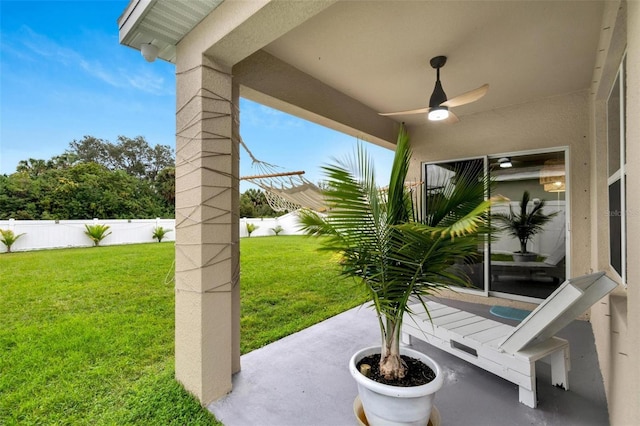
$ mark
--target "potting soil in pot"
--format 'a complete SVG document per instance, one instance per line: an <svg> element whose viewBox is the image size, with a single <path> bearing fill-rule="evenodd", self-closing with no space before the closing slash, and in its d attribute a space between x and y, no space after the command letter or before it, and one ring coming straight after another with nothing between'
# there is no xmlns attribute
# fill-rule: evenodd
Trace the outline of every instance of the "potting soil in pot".
<svg viewBox="0 0 640 426"><path fill-rule="evenodd" d="M435 378L435 374L432 369L417 359L402 355L401 357L407 366L407 373L405 377L399 380L386 380L380 373L379 366L381 354L375 354L363 358L358 362L357 367L360 371L361 364L368 364L371 368L371 372L368 378L377 382L393 386L406 387L420 386L430 382Z"/></svg>

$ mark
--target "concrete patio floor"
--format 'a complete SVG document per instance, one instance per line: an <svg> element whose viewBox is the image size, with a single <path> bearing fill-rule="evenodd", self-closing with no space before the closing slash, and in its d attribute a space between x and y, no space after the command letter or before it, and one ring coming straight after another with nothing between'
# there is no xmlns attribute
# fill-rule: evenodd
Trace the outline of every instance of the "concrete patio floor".
<svg viewBox="0 0 640 426"><path fill-rule="evenodd" d="M357 394L356 386L347 369L348 360L356 350L368 346L379 345L377 321L372 310L364 307L350 310L246 355L241 358L242 371L234 376L232 393L210 405L209 410L227 426L304 426L308 425L349 426L358 425L353 413L353 401ZM538 362L538 408L533 409L519 403L517 386L431 346L413 339L413 347L429 355L441 364L445 375L445 386L436 394L435 404L440 413L443 426L513 426L524 425L601 426L609 424L607 407L602 378L598 364L591 325L585 321L576 320L557 335L570 341L571 365L569 380L570 390L565 391L550 385L550 371L548 365ZM513 325L518 322L498 318L488 313L491 306L446 299L435 299L443 303Z"/></svg>

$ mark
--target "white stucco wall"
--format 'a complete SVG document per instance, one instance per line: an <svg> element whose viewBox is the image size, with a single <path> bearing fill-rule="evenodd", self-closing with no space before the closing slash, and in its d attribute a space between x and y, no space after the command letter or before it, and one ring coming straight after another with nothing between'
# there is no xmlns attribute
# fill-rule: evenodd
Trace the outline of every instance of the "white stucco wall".
<svg viewBox="0 0 640 426"><path fill-rule="evenodd" d="M640 416L640 309L640 265L637 261L640 257L640 195L635 188L640 179L640 123L637 118L640 114L640 3L636 1L608 3L603 25L608 31L603 30L601 42L602 52L601 67L603 71L592 100L592 196L591 209L596 219L591 229L593 237L591 261L594 269L605 269L611 277L618 278L609 266L609 225L608 220L606 102L620 64L623 53L627 52L626 83L626 103L627 185L627 281L628 287L619 286L613 293L592 308L591 317L600 366L603 376L609 406L610 424L614 426L636 425Z"/></svg>

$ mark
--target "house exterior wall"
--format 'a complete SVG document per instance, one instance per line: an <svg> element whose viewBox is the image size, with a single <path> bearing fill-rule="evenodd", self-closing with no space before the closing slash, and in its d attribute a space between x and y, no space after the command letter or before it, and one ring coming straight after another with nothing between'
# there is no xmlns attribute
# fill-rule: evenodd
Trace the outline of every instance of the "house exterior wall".
<svg viewBox="0 0 640 426"><path fill-rule="evenodd" d="M570 184L570 237L571 275L575 276L590 272L590 226L591 220L589 212L589 95L587 91L578 92L463 117L460 122L454 125L429 124L410 130L414 160L409 175L410 179L420 179L420 163L424 162L492 155L536 149L568 147L568 180Z"/></svg>
<svg viewBox="0 0 640 426"><path fill-rule="evenodd" d="M640 115L640 3L632 2L612 2L608 4L603 29L609 27L609 34L603 31L601 48L604 48L601 67L604 71L591 101L592 137L592 177L591 210L595 220L591 229L592 236L591 261L593 269L606 270L611 277L616 277L609 265L609 229L608 214L606 102L623 55L627 51L626 84L626 106L627 182L627 288L620 286L608 297L592 308L591 317L599 360L607 395L611 426L636 424L640 416L640 320L640 265L637 261L640 257L640 194L635 187L640 180L640 123L637 119Z"/></svg>
<svg viewBox="0 0 640 426"><path fill-rule="evenodd" d="M620 398L621 402L630 408L619 419L616 417L614 425L637 422L640 417L640 332L640 267L640 263L636 260L640 259L640 193L635 186L640 182L640 119L640 55L640 2L629 2L627 29L628 27L627 86L627 142L628 180L630 186L628 202L628 273L627 316L626 321L629 332L627 336L629 350L627 354L631 375L622 370L620 374L624 376L629 384L629 392Z"/></svg>
<svg viewBox="0 0 640 426"><path fill-rule="evenodd" d="M609 2L604 17L602 38L597 68L604 68L595 87L589 90L467 116L454 126L427 125L410 129L414 158L409 178L420 178L421 162L462 158L544 148L569 147L568 169L569 173L571 220L571 272L573 276L604 269L614 279L609 263L607 140L606 102L624 51L627 56L626 89L627 197L627 288L620 286L591 309L591 320L608 402L611 426L636 424L640 416L640 332L640 265L637 261L640 257L640 193L634 188L640 180L640 104L640 2Z"/></svg>

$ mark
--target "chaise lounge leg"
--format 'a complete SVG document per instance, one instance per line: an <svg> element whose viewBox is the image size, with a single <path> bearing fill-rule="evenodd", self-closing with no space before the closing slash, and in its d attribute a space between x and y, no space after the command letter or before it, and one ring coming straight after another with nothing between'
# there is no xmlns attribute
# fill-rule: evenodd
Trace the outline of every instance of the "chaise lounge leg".
<svg viewBox="0 0 640 426"><path fill-rule="evenodd" d="M537 402L535 382L532 390L529 390L521 386L519 388L519 402L520 402L532 408L536 408Z"/></svg>
<svg viewBox="0 0 640 426"><path fill-rule="evenodd" d="M565 390L569 389L568 373L570 366L569 348L567 345L563 350L559 350L553 353L548 356L551 367L551 376L552 384Z"/></svg>

